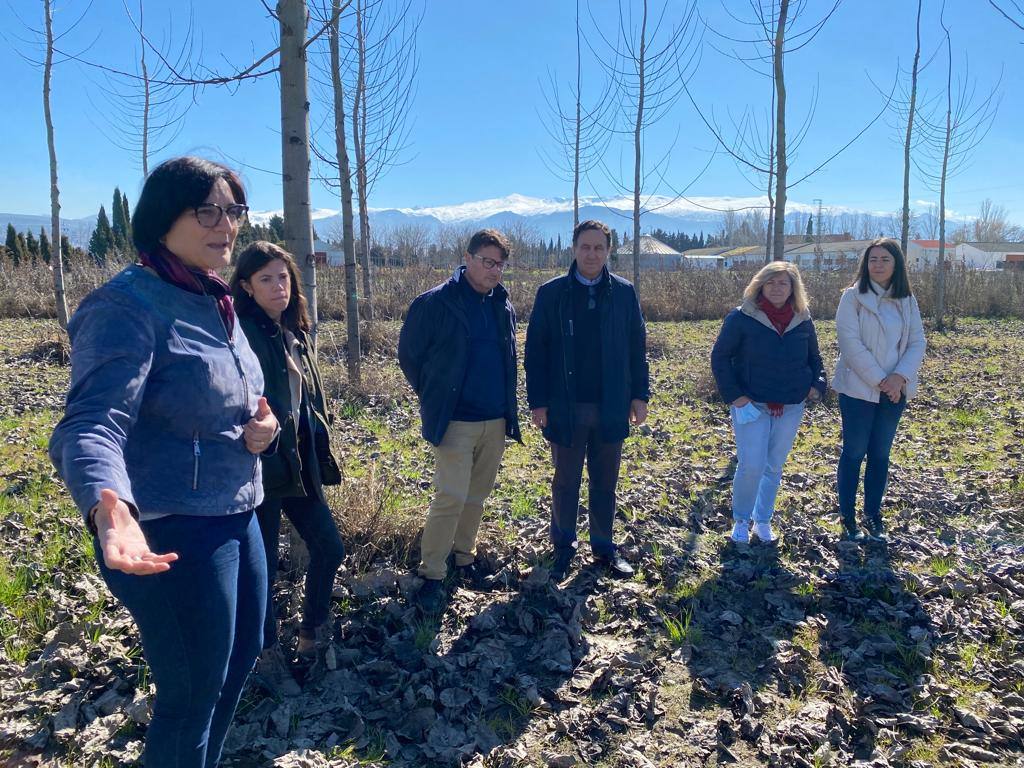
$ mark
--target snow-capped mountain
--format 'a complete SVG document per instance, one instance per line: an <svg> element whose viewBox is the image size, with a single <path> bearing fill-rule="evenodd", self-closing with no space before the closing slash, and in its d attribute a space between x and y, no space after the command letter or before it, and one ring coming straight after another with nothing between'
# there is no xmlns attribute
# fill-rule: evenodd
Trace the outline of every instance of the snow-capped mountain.
<svg viewBox="0 0 1024 768"><path fill-rule="evenodd" d="M378 231L412 225L434 232L445 227L465 228L479 226L506 228L523 225L545 239L571 234L573 201L566 198L538 198L512 193L508 196L443 206L370 208L371 225ZM718 231L724 211L731 209L739 213L756 208L767 210L766 197L700 197L674 198L663 196L651 196L643 199L642 227L646 231L658 228L668 231L683 231L692 233ZM580 200L580 219L596 218L623 232L631 228L633 203L632 198L621 196L612 198L585 197ZM333 229L341 226L340 211L328 209L316 209L313 214L315 227L321 236L334 237ZM251 221L265 223L279 211L250 212ZM788 212L809 213L814 206L797 202L789 202Z"/></svg>

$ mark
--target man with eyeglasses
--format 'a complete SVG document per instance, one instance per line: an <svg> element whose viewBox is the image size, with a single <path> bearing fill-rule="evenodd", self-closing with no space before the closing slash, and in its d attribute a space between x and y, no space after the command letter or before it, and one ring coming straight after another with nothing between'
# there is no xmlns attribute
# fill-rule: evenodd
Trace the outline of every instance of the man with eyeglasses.
<svg viewBox="0 0 1024 768"><path fill-rule="evenodd" d="M507 437L521 441L516 402L517 365L514 310L500 279L511 253L507 239L497 230L484 229L471 236L463 262L450 279L418 296L411 305L400 333L398 353L401 370L419 398L423 437L432 445L435 459L434 495L424 526L418 572L425 582L417 594L418 606L426 613L438 613L444 602L442 583L447 573L447 559L452 551L458 578L475 588L484 588L487 583L476 562L476 539L485 500L492 491Z"/></svg>
<svg viewBox="0 0 1024 768"><path fill-rule="evenodd" d="M555 554L550 577L558 583L566 577L577 548L577 521L584 460L589 478L589 539L595 562L616 577L631 577L633 569L617 552L612 533L622 446L630 426L644 423L650 394L645 325L634 285L607 270L611 234L603 222L591 220L579 223L573 233L574 260L567 274L547 282L538 289L527 331L525 361L528 400L533 422L550 442L553 460L551 538Z"/></svg>

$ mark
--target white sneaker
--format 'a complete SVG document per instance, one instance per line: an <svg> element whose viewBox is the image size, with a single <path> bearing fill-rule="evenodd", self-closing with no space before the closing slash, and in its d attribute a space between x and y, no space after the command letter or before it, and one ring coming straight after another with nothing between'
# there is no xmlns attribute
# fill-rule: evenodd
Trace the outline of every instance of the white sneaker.
<svg viewBox="0 0 1024 768"><path fill-rule="evenodd" d="M732 532L730 536L731 540L736 543L740 543L744 544L749 543L749 524L746 522L735 522Z"/></svg>
<svg viewBox="0 0 1024 768"><path fill-rule="evenodd" d="M766 523L755 523L753 533L762 543L774 543L778 538L772 529L770 523L764 522Z"/></svg>

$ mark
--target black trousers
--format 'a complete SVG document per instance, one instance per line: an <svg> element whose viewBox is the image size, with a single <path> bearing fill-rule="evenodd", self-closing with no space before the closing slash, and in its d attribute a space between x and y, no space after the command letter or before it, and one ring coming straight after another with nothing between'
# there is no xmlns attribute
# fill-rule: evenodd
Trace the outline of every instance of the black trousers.
<svg viewBox="0 0 1024 768"><path fill-rule="evenodd" d="M616 550L612 535L612 531L616 502L616 489L620 466L623 441L603 442L600 436L599 406L595 404L576 404L571 447L551 443L553 461L551 539L557 554L575 550L580 491L584 461L586 461L589 483L589 514L591 550L596 557L612 557Z"/></svg>

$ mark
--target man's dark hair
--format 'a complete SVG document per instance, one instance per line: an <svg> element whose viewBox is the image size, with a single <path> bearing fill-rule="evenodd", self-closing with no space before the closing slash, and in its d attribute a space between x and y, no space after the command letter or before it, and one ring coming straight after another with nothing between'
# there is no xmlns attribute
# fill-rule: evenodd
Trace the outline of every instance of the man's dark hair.
<svg viewBox="0 0 1024 768"><path fill-rule="evenodd" d="M222 164L201 158L186 156L166 161L157 166L147 178L132 216L132 232L134 245L141 252L152 252L159 247L161 239L167 234L181 214L202 204L218 179L225 179L237 204L246 204L246 196L242 182L236 173Z"/></svg>
<svg viewBox="0 0 1024 768"><path fill-rule="evenodd" d="M601 232L605 235L607 247L611 246L611 232L608 226L602 222L597 220L586 220L578 224L574 229L572 239L573 246L575 246L581 234L588 230L596 230Z"/></svg>
<svg viewBox="0 0 1024 768"><path fill-rule="evenodd" d="M501 250L505 261L510 258L511 247L509 242L505 236L497 230L493 229L483 229L473 234L467 247L467 252L471 255L475 255L480 249L490 246L494 246Z"/></svg>
<svg viewBox="0 0 1024 768"><path fill-rule="evenodd" d="M860 293L875 292L871 285L868 267L868 259L870 251L876 247L880 247L888 251L894 259L894 270L889 290L891 298L905 298L912 294L911 286L905 257L899 242L891 238L883 238L874 239L863 251L858 267L856 284Z"/></svg>
<svg viewBox="0 0 1024 768"><path fill-rule="evenodd" d="M302 289L298 266L290 253L283 248L267 241L254 241L238 257L234 273L230 281L230 287L236 310L241 314L245 314L258 305L240 284L243 280L251 282L252 276L274 260L279 260L284 263L289 274L290 290L290 300L281 317L281 325L292 332L299 330L308 332L312 326L308 310L308 304Z"/></svg>

